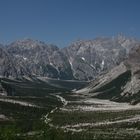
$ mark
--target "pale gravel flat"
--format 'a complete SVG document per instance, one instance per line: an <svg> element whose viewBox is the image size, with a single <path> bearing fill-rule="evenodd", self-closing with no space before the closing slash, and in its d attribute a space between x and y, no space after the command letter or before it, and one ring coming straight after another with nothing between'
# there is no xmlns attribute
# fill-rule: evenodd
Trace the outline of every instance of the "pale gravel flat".
<svg viewBox="0 0 140 140"><path fill-rule="evenodd" d="M77 129L75 128L80 128L81 130L81 127L94 126L108 125L115 124L123 123L130 122L128 123L133 122L135 122L140 121L140 115L137 115L131 118L119 120L113 121L107 121L92 123L80 123L72 125L67 125L60 127L63 129L72 128L70 129L74 128Z"/></svg>
<svg viewBox="0 0 140 140"><path fill-rule="evenodd" d="M5 98L0 98L1 103L2 102L6 102L16 104L20 104L18 105L24 106L33 107L40 108L40 107L33 104L27 102L19 101L12 99L5 99L7 98L3 99Z"/></svg>

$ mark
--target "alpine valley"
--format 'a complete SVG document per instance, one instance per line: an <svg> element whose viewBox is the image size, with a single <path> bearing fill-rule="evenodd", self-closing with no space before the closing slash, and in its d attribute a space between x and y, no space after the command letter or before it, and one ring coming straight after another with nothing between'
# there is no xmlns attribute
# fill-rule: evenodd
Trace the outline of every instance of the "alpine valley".
<svg viewBox="0 0 140 140"><path fill-rule="evenodd" d="M37 40L29 39L18 40L8 45L0 45L0 139L5 140L127 140L140 140L140 40L120 35L115 37L99 37L92 40L79 40L72 43L68 47L60 48L55 45L45 43Z"/></svg>

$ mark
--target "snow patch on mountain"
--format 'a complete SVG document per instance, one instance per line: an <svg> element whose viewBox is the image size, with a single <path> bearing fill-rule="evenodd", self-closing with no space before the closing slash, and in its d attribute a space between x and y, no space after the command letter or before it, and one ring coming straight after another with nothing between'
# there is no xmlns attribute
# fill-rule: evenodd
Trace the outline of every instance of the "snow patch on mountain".
<svg viewBox="0 0 140 140"><path fill-rule="evenodd" d="M80 58L84 61L86 61L84 57L82 57Z"/></svg>

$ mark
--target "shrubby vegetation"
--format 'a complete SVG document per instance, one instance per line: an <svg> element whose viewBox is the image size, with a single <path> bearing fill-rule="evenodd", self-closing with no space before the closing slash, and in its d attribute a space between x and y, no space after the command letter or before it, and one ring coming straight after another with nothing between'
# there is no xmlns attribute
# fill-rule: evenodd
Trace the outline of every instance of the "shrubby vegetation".
<svg viewBox="0 0 140 140"><path fill-rule="evenodd" d="M16 82L13 87L13 82L7 81L11 84L2 83L5 88L12 96L0 97L3 98L24 102L27 102L36 105L37 107L24 106L17 103L11 103L0 101L0 114L6 115L6 119L0 120L0 140L122 140L140 140L140 122L138 121L131 122L127 122L112 124L106 125L108 124L94 126L94 125L85 126L81 126L75 130L81 129L81 131L74 131L62 128L62 126L70 125L70 126L81 123L95 123L109 121L115 121L128 118L134 116L140 115L140 110L134 110L106 111L79 111L81 110L73 111L66 111L59 109L57 109L52 113L48 115L51 120L50 124L44 123L44 116L48 113L53 109L57 107L62 107L62 102L58 98L54 96L58 90L50 88L44 87L44 83L34 84L29 82L21 83ZM62 92L61 96L65 98L66 100L71 101L78 101L84 98L83 97L71 96L73 94L66 91ZM79 105L88 106L88 104L80 102L72 102L68 103L67 107L71 107L71 106L75 107ZM98 104L92 104L96 106ZM14 95L19 95L17 96L13 96Z"/></svg>

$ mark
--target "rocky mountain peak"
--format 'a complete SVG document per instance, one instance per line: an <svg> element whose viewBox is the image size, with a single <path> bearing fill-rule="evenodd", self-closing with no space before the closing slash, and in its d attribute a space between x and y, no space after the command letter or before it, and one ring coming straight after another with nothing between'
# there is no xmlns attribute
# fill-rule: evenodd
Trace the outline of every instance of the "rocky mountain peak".
<svg viewBox="0 0 140 140"><path fill-rule="evenodd" d="M47 45L43 42L37 40L29 39L25 39L21 40L18 40L8 45L8 47L20 48L24 49L28 49L35 48L40 46L44 47L42 46L46 46Z"/></svg>

